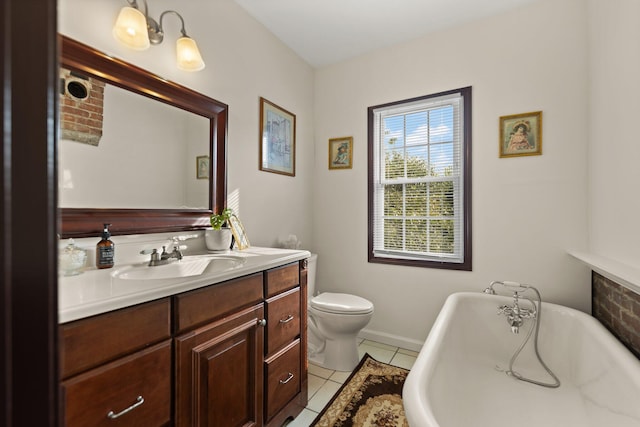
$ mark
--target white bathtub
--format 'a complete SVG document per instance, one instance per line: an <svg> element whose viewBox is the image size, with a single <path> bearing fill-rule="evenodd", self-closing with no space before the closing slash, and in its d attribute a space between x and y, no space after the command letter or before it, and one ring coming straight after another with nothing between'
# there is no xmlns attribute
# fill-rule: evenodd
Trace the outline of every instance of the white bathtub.
<svg viewBox="0 0 640 427"><path fill-rule="evenodd" d="M526 320L518 335L512 333L505 317L496 315L498 305L513 303L512 298L478 293L454 293L446 301L405 383L402 397L410 427L515 426L574 427L615 427L640 426L640 361L591 316L570 308L543 302L539 338L539 352L547 366L560 378L560 388L547 388L517 380L496 369L507 369L512 355L524 339L533 320ZM514 365L514 371L544 382L554 381L538 363L532 345L534 333ZM530 307L528 303L521 300L521 306Z"/></svg>

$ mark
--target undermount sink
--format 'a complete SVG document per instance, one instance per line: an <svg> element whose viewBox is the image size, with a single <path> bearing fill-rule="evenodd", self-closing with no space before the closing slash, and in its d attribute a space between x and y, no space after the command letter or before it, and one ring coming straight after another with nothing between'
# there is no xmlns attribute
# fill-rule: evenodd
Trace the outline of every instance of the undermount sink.
<svg viewBox="0 0 640 427"><path fill-rule="evenodd" d="M173 261L168 264L156 266L140 265L129 266L121 268L113 272L112 276L119 279L126 280L149 280L185 278L199 275L219 273L240 267L245 263L245 258L231 255L197 255L195 256L188 256L178 261Z"/></svg>

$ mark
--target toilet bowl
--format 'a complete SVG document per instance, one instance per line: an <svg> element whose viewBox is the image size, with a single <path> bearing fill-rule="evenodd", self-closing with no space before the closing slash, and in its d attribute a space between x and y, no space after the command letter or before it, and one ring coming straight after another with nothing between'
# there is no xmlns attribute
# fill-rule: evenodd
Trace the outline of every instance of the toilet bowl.
<svg viewBox="0 0 640 427"><path fill-rule="evenodd" d="M309 361L325 368L340 371L352 371L357 365L359 361L359 356L357 348L357 336L372 318L374 309L373 304L364 298L352 294L324 292L314 296L315 290L315 279L317 259L317 254L312 254L308 264L308 313L309 317L308 325Z"/></svg>

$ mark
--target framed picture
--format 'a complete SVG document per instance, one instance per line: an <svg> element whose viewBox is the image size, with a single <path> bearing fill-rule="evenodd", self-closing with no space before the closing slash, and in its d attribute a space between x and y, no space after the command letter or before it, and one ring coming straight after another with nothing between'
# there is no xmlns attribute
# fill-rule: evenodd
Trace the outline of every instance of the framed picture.
<svg viewBox="0 0 640 427"><path fill-rule="evenodd" d="M209 179L210 169L209 156L196 156L196 175L197 179Z"/></svg>
<svg viewBox="0 0 640 427"><path fill-rule="evenodd" d="M242 250L250 247L250 243L247 236L243 226L240 220L236 215L232 215L228 220L233 235L237 246L239 250Z"/></svg>
<svg viewBox="0 0 640 427"><path fill-rule="evenodd" d="M329 169L352 169L353 143L353 137L343 137L341 138L335 138L329 139L328 154L328 165Z"/></svg>
<svg viewBox="0 0 640 427"><path fill-rule="evenodd" d="M292 176L295 176L295 146L296 124L296 116L273 103L261 97L260 102L260 170Z"/></svg>
<svg viewBox="0 0 640 427"><path fill-rule="evenodd" d="M500 117L500 130L499 153L499 157L509 157L538 155L542 155L542 111L533 112Z"/></svg>

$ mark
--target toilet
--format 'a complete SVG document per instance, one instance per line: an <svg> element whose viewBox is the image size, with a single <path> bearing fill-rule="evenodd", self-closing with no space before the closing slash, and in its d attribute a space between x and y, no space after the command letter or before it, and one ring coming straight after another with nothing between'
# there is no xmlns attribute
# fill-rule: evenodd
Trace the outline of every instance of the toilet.
<svg viewBox="0 0 640 427"><path fill-rule="evenodd" d="M312 254L308 262L308 350L310 362L328 369L342 371L352 371L360 361L357 346L357 336L360 332L369 322L373 315L374 307L371 302L361 297L349 294L324 292L314 296L316 278L317 254Z"/></svg>

